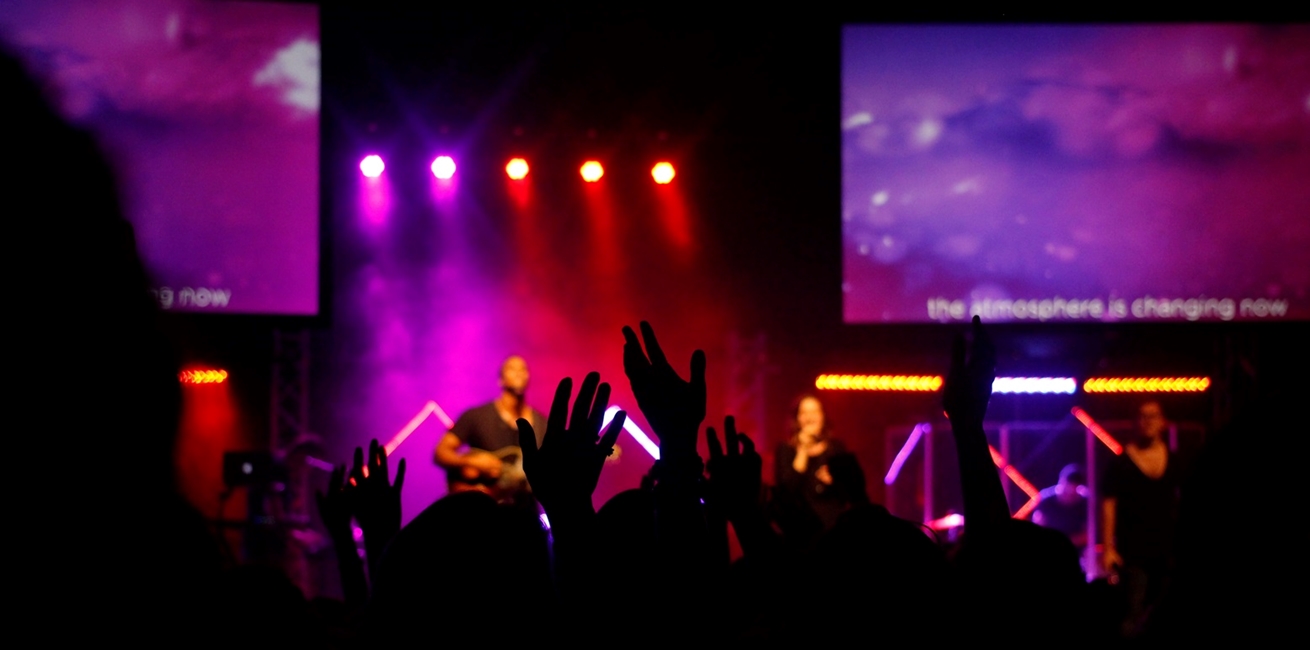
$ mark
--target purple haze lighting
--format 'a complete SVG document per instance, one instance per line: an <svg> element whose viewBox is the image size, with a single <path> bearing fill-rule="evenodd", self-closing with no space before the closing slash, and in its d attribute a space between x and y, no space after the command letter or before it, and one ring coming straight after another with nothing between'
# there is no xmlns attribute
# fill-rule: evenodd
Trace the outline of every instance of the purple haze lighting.
<svg viewBox="0 0 1310 650"><path fill-rule="evenodd" d="M1069 377L999 377L994 380L993 387L993 393L1061 394L1074 394L1077 389L1077 382L1075 378Z"/></svg>
<svg viewBox="0 0 1310 650"><path fill-rule="evenodd" d="M361 161L359 167L364 176L370 178L379 178L385 169L384 162L380 156L375 154L370 154Z"/></svg>
<svg viewBox="0 0 1310 650"><path fill-rule="evenodd" d="M432 172L436 178L443 180L448 180L454 177L456 166L452 157L443 155L436 158L431 165Z"/></svg>
<svg viewBox="0 0 1310 650"><path fill-rule="evenodd" d="M647 452L653 459L659 460L660 454L658 445L651 440L629 417L624 424L624 430L628 432ZM622 409L616 405L612 405L606 410L602 426L602 430L609 425L618 411Z"/></svg>
<svg viewBox="0 0 1310 650"><path fill-rule="evenodd" d="M885 485L892 485L898 476L900 471L922 436L926 433L931 433L931 425L928 423L921 423L916 425L899 452L897 454L884 478Z"/></svg>

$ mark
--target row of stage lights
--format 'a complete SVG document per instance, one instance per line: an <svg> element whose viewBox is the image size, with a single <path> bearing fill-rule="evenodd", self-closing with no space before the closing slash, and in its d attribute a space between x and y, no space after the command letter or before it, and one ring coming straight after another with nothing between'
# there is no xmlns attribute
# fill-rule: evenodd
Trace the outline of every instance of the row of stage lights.
<svg viewBox="0 0 1310 650"><path fill-rule="evenodd" d="M457 167L454 158L443 155L435 158L429 167L432 173L438 180L450 180L456 175ZM379 178L387 168L382 157L372 153L361 160L359 167L362 174L368 178ZM671 183L677 174L674 167L670 162L663 161L655 163L650 172L655 183L663 185ZM505 174L512 180L523 180L528 176L530 169L528 162L523 158L516 157L508 161L505 167ZM579 173L584 181L590 183L598 182L604 175L604 167L599 161L589 160L580 165Z"/></svg>
<svg viewBox="0 0 1310 650"><path fill-rule="evenodd" d="M910 392L937 392L944 385L944 377L932 375L876 375L822 374L815 380L815 387L821 390ZM1084 393L1195 393L1207 391L1212 381L1207 377L1100 377L1087 379L1081 387ZM993 394L1075 394L1078 389L1077 379L1070 377L997 377L993 383Z"/></svg>

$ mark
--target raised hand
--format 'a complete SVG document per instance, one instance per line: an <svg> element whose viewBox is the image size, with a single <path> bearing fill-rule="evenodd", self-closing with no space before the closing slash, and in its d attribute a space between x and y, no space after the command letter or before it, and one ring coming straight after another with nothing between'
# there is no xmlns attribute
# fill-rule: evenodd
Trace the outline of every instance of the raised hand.
<svg viewBox="0 0 1310 650"><path fill-rule="evenodd" d="M1011 517L999 476L992 461L983 425L996 373L996 353L991 341L984 329L978 316L974 316L972 323L972 346L966 346L964 337L958 337L954 346L951 368L944 391L944 405L955 438L963 491L967 531L975 540L995 529L997 525Z"/></svg>
<svg viewBox="0 0 1310 650"><path fill-rule="evenodd" d="M707 488L710 505L719 509L731 520L735 522L743 515L752 513L758 508L762 479L762 460L750 438L736 431L734 416L726 416L724 422L724 434L722 443L714 427L707 428L709 459L706 469L709 477Z"/></svg>
<svg viewBox="0 0 1310 650"><path fill-rule="evenodd" d="M348 607L355 610L363 606L368 594L363 566L357 551L351 523L356 497L354 484L346 480L347 468L343 465L337 465L332 472L327 492L316 492L316 500L319 513L332 541L337 558L345 601Z"/></svg>
<svg viewBox="0 0 1310 650"><path fill-rule="evenodd" d="M320 491L316 493L316 502L320 517L333 540L344 539L352 539L351 523L352 513L351 503L353 486L345 481L346 467L338 464L334 469L330 478L327 493Z"/></svg>
<svg viewBox="0 0 1310 650"><path fill-rule="evenodd" d="M956 338L953 351L951 368L944 390L944 405L947 416L954 425L967 424L981 426L992 391L992 386L996 376L996 354L995 349L978 316L972 318L972 350L968 349L963 335Z"/></svg>
<svg viewBox="0 0 1310 650"><path fill-rule="evenodd" d="M534 495L552 517L581 509L591 510L591 496L597 484L605 460L613 451L615 443L626 421L626 413L619 410L602 437L600 431L611 390L609 383L601 383L597 372L591 372L584 378L570 416L568 403L572 389L572 378L561 379L554 396L547 421L547 430L538 448L535 430L525 418L517 421L524 469Z"/></svg>
<svg viewBox="0 0 1310 650"><path fill-rule="evenodd" d="M692 354L690 381L683 380L669 363L649 323L642 321L640 327L645 345L645 351L631 327L624 326L624 367L639 407L660 439L661 458L667 464L694 458L699 462L696 452L696 439L700 424L706 416L705 354L699 349Z"/></svg>
<svg viewBox="0 0 1310 650"><path fill-rule="evenodd" d="M386 450L375 439L370 442L367 464L365 465L362 448L356 448L353 467L350 473L355 492L355 516L364 532L366 545L372 555L372 549L381 550L401 528L401 494L406 468L404 458L398 463L394 485L390 481Z"/></svg>

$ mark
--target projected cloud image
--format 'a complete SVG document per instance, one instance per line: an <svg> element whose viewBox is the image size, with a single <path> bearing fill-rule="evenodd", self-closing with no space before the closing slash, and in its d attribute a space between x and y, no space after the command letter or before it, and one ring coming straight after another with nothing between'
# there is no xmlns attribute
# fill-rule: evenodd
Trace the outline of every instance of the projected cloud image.
<svg viewBox="0 0 1310 650"><path fill-rule="evenodd" d="M1308 26L1170 25L1166 26L848 27L843 31L843 235L845 318L848 322L952 322L978 314L995 321L1122 321L1277 320L1310 318L1310 35Z"/></svg>
<svg viewBox="0 0 1310 650"><path fill-rule="evenodd" d="M307 315L318 311L319 34L317 6L256 2L197 2L185 0L113 0L53 2L10 0L0 5L0 38L45 85L52 102L65 118L92 133L114 163L123 202L162 307L168 310Z"/></svg>

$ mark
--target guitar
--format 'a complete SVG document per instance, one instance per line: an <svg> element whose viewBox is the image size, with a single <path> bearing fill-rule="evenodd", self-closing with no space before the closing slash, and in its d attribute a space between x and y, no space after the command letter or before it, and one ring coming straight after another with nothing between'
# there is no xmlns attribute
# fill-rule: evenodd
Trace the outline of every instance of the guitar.
<svg viewBox="0 0 1310 650"><path fill-rule="evenodd" d="M485 453L495 457L501 461L500 473L494 475L476 468L465 466L456 471L447 471L449 493L477 491L490 495L499 502L511 501L517 496L531 493L522 464L522 452L519 446L507 446L494 451L475 449L470 449L470 453Z"/></svg>
<svg viewBox="0 0 1310 650"><path fill-rule="evenodd" d="M448 493L476 491L485 493L502 503L512 501L517 497L532 494L523 468L521 447L516 446L507 446L494 451L470 449L469 453L483 453L492 455L501 461L501 467L497 476L466 465L457 471L447 471ZM605 463L617 462L620 455L620 447L616 444L612 453L606 458Z"/></svg>

